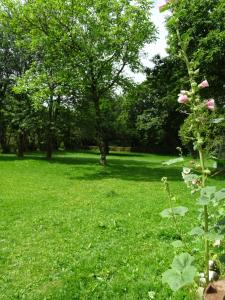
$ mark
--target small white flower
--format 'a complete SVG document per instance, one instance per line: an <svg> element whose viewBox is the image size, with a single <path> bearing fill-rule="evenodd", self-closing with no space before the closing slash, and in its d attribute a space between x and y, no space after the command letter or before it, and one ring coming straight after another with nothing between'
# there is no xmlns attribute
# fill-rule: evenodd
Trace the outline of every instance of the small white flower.
<svg viewBox="0 0 225 300"><path fill-rule="evenodd" d="M199 282L200 282L201 285L205 285L206 283L206 279L204 278L200 278Z"/></svg>
<svg viewBox="0 0 225 300"><path fill-rule="evenodd" d="M191 170L190 168L183 167L183 174L186 175L190 174Z"/></svg>
<svg viewBox="0 0 225 300"><path fill-rule="evenodd" d="M214 244L212 245L215 247L219 247L221 244L221 240L215 240Z"/></svg>
<svg viewBox="0 0 225 300"><path fill-rule="evenodd" d="M148 294L150 300L154 300L155 298L155 294L157 294L153 291L149 291Z"/></svg>

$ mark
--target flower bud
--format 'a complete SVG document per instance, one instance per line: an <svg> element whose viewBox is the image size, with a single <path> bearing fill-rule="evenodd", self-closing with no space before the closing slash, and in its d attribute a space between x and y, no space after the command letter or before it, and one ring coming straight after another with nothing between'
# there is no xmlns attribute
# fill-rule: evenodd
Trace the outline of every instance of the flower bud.
<svg viewBox="0 0 225 300"><path fill-rule="evenodd" d="M207 99L206 105L209 110L214 110L215 108L215 100L213 99L209 99L208 101Z"/></svg>
<svg viewBox="0 0 225 300"><path fill-rule="evenodd" d="M207 80L205 80L201 82L201 83L197 86L201 89L209 87L209 84Z"/></svg>
<svg viewBox="0 0 225 300"><path fill-rule="evenodd" d="M209 175L211 174L211 171L209 169L205 169L204 172L204 174Z"/></svg>
<svg viewBox="0 0 225 300"><path fill-rule="evenodd" d="M201 169L201 165L200 164L196 164L195 168L196 166L196 169Z"/></svg>
<svg viewBox="0 0 225 300"><path fill-rule="evenodd" d="M184 94L179 94L178 103L184 104L188 102L189 100L188 96Z"/></svg>

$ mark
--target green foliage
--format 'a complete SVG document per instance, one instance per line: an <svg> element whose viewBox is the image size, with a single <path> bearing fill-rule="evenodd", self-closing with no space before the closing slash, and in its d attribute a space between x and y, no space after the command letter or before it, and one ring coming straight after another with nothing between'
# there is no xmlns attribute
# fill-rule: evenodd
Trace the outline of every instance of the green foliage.
<svg viewBox="0 0 225 300"><path fill-rule="evenodd" d="M161 212L160 215L164 218L171 218L174 216L172 215L177 216L181 216L183 217L188 212L188 208L187 207L179 206L180 207L175 207L166 209Z"/></svg>
<svg viewBox="0 0 225 300"><path fill-rule="evenodd" d="M214 186L205 186L207 187L201 188L200 197L197 202L198 205L209 205L214 196L216 191L216 187Z"/></svg>
<svg viewBox="0 0 225 300"><path fill-rule="evenodd" d="M207 112L203 112L201 116L201 121L202 125L201 129L201 134L204 138L204 149L209 153L217 156L222 157L222 148L225 141L224 134L225 124L223 115L216 113L211 114ZM187 148L191 154L193 152L193 148L194 132L195 128L193 126L193 115L189 115L185 120L179 132L179 135L181 139L183 146Z"/></svg>
<svg viewBox="0 0 225 300"><path fill-rule="evenodd" d="M168 40L169 47L168 48L170 55L181 58L180 47L176 34L176 24L178 24L182 40L186 45L188 57L191 57L192 68L199 69L197 76L198 81L202 80L203 76L207 77L207 78L210 83L210 91L201 91L206 98L215 97L218 106L222 108L224 101L224 90L223 85L225 81L225 75L224 68L222 67L225 55L225 27L224 20L225 16L224 1L222 0L215 1L211 0L206 1L202 0L191 0L189 1L175 1L174 4L176 11L168 18L167 25L169 31Z"/></svg>
<svg viewBox="0 0 225 300"><path fill-rule="evenodd" d="M194 260L194 259L190 254L186 253L182 253L181 255L175 256L171 266L172 268L163 273L162 278L163 283L167 283L173 291L177 291L178 290L182 287L193 283L196 275L196 269L192 264Z"/></svg>
<svg viewBox="0 0 225 300"><path fill-rule="evenodd" d="M189 233L189 235L194 236L199 236L200 237L204 235L204 231L201 227L197 226L199 227L194 227Z"/></svg>
<svg viewBox="0 0 225 300"><path fill-rule="evenodd" d="M144 145L153 151L174 152L179 143L177 139L177 135L180 125L183 121L183 117L176 110L178 105L174 100L179 92L178 87L183 81L184 72L182 68L183 64L176 60L170 57L161 58L158 54L152 60L154 67L146 69L146 80L142 83L131 87L127 87L124 94L121 98L121 117L126 125L129 132L131 134L132 142Z"/></svg>
<svg viewBox="0 0 225 300"><path fill-rule="evenodd" d="M174 248L178 248L183 247L183 244L181 240L176 240L178 241L175 241L171 243Z"/></svg>
<svg viewBox="0 0 225 300"><path fill-rule="evenodd" d="M225 199L225 189L224 188L214 194L214 198L216 201L220 201Z"/></svg>
<svg viewBox="0 0 225 300"><path fill-rule="evenodd" d="M184 158L182 157L177 157L179 158L169 160L165 162L163 162L163 165L169 165L176 164L182 162L184 162Z"/></svg>

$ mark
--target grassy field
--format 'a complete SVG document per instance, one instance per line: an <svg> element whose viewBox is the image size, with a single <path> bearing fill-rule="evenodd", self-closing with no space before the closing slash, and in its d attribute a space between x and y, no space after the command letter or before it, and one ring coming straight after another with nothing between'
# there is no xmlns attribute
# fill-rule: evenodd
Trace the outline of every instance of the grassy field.
<svg viewBox="0 0 225 300"><path fill-rule="evenodd" d="M190 223L197 224L194 197L190 199L189 193L182 181L179 166L164 167L161 163L170 157L142 154L114 154L109 157L109 165L105 168L98 165L98 156L94 153L67 153L55 155L50 163L37 154L29 155L23 160L18 160L14 155L0 155L0 296L0 300L19 299L41 300L46 299L91 299L150 299L148 292L155 291L155 300L176 299L193 299L184 291L173 294L161 282L161 273L168 268L175 253L170 243L177 238L170 222L160 218L159 213L168 206L166 196L160 181L163 176L169 177L173 191L180 195L177 204L188 206L190 211L182 224L183 230L187 229ZM223 187L224 177L213 177L213 185Z"/></svg>

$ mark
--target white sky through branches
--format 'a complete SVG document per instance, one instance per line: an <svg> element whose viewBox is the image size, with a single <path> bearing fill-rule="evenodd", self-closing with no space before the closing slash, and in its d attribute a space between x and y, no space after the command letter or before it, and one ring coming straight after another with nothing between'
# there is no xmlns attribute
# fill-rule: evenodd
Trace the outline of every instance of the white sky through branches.
<svg viewBox="0 0 225 300"><path fill-rule="evenodd" d="M167 31L165 27L165 21L166 13L160 13L159 10L159 5L163 4L165 2L162 0L155 0L154 2L154 6L151 13L151 18L153 22L156 26L158 31L157 37L157 41L149 45L146 45L141 54L142 58L142 62L144 66L145 67L149 67L153 66L151 59L157 54L161 54L159 55L163 57L167 55L166 50L166 41ZM131 73L131 75L129 74L135 81L136 82L141 82L146 79L144 73Z"/></svg>

